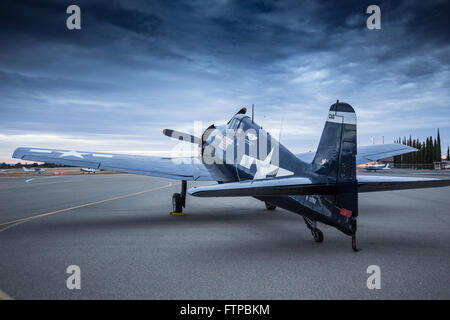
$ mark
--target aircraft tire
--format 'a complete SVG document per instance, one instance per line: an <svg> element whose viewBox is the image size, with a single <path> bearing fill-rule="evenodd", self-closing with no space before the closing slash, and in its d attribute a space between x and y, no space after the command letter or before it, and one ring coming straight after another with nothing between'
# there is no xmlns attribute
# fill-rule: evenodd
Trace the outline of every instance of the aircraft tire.
<svg viewBox="0 0 450 320"><path fill-rule="evenodd" d="M276 206L270 203L266 202L265 203L266 209L270 211L272 211L276 209Z"/></svg>
<svg viewBox="0 0 450 320"><path fill-rule="evenodd" d="M174 193L172 198L173 212L180 213L182 212L182 198L180 193Z"/></svg>
<svg viewBox="0 0 450 320"><path fill-rule="evenodd" d="M324 238L323 232L319 229L314 229L312 230L311 230L314 240L314 241L319 243L323 242Z"/></svg>

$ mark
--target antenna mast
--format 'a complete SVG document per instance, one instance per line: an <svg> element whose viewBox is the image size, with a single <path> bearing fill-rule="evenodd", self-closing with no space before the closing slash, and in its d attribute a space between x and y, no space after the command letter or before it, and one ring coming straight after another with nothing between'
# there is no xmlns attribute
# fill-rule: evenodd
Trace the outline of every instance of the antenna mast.
<svg viewBox="0 0 450 320"><path fill-rule="evenodd" d="M254 104L252 104L252 123L254 123Z"/></svg>

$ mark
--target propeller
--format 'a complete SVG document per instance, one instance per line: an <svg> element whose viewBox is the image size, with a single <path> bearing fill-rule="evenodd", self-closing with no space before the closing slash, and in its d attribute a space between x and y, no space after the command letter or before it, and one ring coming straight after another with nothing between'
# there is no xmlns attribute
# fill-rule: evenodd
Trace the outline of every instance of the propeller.
<svg viewBox="0 0 450 320"><path fill-rule="evenodd" d="M178 131L170 129L163 129L163 134L171 138L179 140L193 143L201 145L201 138L185 133ZM233 117L239 114L246 114L248 108L242 107ZM209 129L214 126L212 124L212 126L207 129ZM232 120L230 118L230 120L228 123Z"/></svg>
<svg viewBox="0 0 450 320"><path fill-rule="evenodd" d="M170 129L164 129L163 132L163 134L174 139L178 139L179 140L193 143L197 144L201 144L201 139L195 136L189 134L174 130Z"/></svg>

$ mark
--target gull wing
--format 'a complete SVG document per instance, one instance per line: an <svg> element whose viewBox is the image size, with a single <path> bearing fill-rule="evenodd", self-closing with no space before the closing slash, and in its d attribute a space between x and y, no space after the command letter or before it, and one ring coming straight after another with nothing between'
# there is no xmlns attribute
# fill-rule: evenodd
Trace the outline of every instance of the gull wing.
<svg viewBox="0 0 450 320"><path fill-rule="evenodd" d="M228 181L227 177L219 172L212 173L206 167L199 158L188 158L190 157L179 158L143 156L120 154L104 153L50 149L21 147L16 149L13 154L13 158L34 161L89 168L100 170L106 170L153 176L158 177L180 180L213 181Z"/></svg>

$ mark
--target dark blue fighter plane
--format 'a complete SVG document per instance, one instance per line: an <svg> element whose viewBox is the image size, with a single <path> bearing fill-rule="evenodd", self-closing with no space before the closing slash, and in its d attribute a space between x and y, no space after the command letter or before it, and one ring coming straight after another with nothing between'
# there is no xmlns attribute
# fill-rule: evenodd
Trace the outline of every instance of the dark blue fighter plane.
<svg viewBox="0 0 450 320"><path fill-rule="evenodd" d="M316 152L295 155L282 145L246 114L246 108L242 108L225 126L212 125L199 137L167 129L162 133L173 138L198 145L200 153L198 157L182 158L156 157L35 148L19 148L14 151L13 157L18 159L77 166L99 170L109 170L181 180L181 192L172 195L173 213L181 213L186 203L186 194L202 197L220 197L251 196L264 202L269 211L279 207L302 215L316 242L323 242L323 234L317 227L318 221L335 227L352 238L352 248L357 252L356 239L358 208L358 192L365 192L450 186L450 180L405 177L357 175L356 170L357 165L393 156L416 151L416 149L398 144L371 145L357 148L357 132L356 115L354 109L348 104L337 101L330 108L323 132ZM218 184L187 189L187 181L216 181Z"/></svg>

